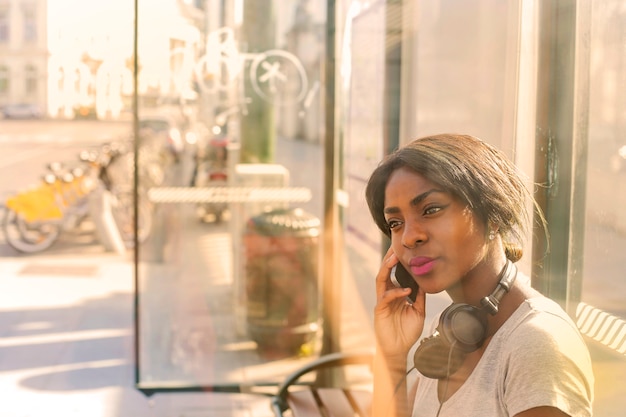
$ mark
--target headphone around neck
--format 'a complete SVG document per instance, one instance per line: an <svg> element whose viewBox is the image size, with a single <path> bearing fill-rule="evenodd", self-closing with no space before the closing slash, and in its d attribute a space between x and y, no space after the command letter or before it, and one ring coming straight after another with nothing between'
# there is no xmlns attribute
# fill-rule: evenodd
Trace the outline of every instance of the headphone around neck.
<svg viewBox="0 0 626 417"><path fill-rule="evenodd" d="M482 299L480 308L464 303L455 303L446 308L441 314L438 326L434 334L422 340L414 355L414 366L424 376L435 379L442 379L454 373L461 365L465 355L478 349L482 346L487 336L487 314L496 315L501 298L510 290L517 276L517 267L508 259L499 275L499 283L492 293Z"/></svg>

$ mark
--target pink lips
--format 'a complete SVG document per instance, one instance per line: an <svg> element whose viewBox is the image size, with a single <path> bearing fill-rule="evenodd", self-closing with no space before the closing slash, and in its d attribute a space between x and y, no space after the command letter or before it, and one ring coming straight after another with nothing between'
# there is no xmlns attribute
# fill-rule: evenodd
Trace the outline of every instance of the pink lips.
<svg viewBox="0 0 626 417"><path fill-rule="evenodd" d="M409 264L412 273L417 276L427 274L433 270L435 263L435 259L426 257L417 257L412 259Z"/></svg>

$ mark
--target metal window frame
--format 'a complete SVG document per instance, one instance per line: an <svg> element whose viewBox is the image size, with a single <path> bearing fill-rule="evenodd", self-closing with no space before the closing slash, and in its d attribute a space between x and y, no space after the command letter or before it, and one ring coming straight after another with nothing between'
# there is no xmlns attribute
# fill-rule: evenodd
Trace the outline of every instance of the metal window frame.
<svg viewBox="0 0 626 417"><path fill-rule="evenodd" d="M588 137L590 34L591 0L549 0L538 2L539 12L539 31L536 117L535 182L542 185L537 189L535 196L548 221L549 239L543 229L535 223L533 251L532 284L542 293L558 302L573 316L581 296L585 221L585 210Z"/></svg>

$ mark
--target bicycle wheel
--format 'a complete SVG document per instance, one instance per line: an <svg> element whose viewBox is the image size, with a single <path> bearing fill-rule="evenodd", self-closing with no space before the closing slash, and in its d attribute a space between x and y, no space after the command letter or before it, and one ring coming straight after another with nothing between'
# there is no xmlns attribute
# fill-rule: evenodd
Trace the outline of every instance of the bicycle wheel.
<svg viewBox="0 0 626 417"><path fill-rule="evenodd" d="M7 209L5 215L3 226L6 240L11 247L20 252L27 253L37 253L49 248L58 238L61 229L59 225L55 223L48 222L32 224L24 220L19 214L12 210Z"/></svg>

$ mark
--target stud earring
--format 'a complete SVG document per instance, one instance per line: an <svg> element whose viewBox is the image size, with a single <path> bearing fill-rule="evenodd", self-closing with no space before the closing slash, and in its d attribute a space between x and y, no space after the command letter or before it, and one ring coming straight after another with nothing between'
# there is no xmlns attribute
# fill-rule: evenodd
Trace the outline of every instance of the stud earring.
<svg viewBox="0 0 626 417"><path fill-rule="evenodd" d="M496 231L492 230L491 230L488 236L488 238L490 241L495 239L496 235Z"/></svg>

